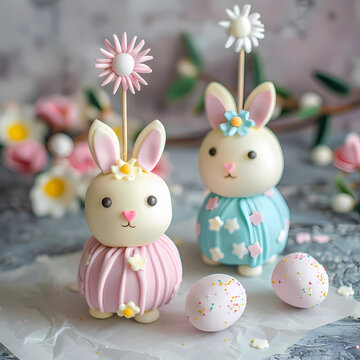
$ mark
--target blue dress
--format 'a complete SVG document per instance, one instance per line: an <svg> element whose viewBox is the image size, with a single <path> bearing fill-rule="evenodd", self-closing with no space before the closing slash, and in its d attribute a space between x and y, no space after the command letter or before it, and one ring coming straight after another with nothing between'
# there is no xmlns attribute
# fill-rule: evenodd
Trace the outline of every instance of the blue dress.
<svg viewBox="0 0 360 360"><path fill-rule="evenodd" d="M274 255L281 253L286 244L289 226L289 210L285 201L277 189L273 188L265 193L251 197L235 198L223 197L211 192L205 199L199 212L197 227L197 234L200 247L205 256L220 263L231 265L247 265L253 267L261 265Z"/></svg>

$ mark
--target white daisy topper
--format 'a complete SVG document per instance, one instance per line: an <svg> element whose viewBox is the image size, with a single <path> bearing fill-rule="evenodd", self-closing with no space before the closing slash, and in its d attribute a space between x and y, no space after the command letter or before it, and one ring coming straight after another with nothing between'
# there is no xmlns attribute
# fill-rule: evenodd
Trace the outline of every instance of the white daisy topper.
<svg viewBox="0 0 360 360"><path fill-rule="evenodd" d="M250 53L254 47L258 47L259 43L258 39L264 39L264 26L259 19L260 19L260 14L256 12L250 14L251 5L245 4L240 12L240 6L235 5L233 9L234 10L226 9L229 21L222 21L218 24L227 30L228 37L224 48L230 48L234 43L235 51L240 52L244 47L245 53Z"/></svg>
<svg viewBox="0 0 360 360"><path fill-rule="evenodd" d="M264 39L264 26L260 20L260 14L256 12L250 14L251 5L247 4L240 9L239 5L234 5L233 10L227 9L225 10L229 20L219 22L219 25L226 29L228 37L225 43L225 48L229 48L234 44L235 52L239 53L238 92L238 106L239 110L242 110L243 106L245 62L245 53L251 53L253 49L259 45L258 39Z"/></svg>

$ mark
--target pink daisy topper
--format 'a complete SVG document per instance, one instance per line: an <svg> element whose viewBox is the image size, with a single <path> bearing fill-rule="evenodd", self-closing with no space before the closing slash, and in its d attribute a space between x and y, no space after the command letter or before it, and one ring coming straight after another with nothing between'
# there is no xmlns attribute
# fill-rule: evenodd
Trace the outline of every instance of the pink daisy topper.
<svg viewBox="0 0 360 360"><path fill-rule="evenodd" d="M100 86L104 86L114 81L113 94L116 94L120 86L126 91L129 89L134 95L136 89L140 92L140 83L146 85L148 84L139 74L152 72L151 68L143 62L145 62L153 59L153 57L148 54L150 50L149 48L141 51L146 41L142 40L135 46L137 36L133 37L129 44L127 44L127 35L124 31L121 42L116 34L113 34L114 45L107 39L104 40L107 50L100 48L100 52L106 57L96 59L97 63L94 68L102 69L104 71L98 75L101 77L106 77Z"/></svg>

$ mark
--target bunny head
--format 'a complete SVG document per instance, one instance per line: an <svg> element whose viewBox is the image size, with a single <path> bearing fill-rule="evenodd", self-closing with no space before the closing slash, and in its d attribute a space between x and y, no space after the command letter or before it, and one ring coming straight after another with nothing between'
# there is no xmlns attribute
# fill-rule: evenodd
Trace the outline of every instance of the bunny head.
<svg viewBox="0 0 360 360"><path fill-rule="evenodd" d="M109 247L116 247L141 246L155 241L166 231L170 224L172 216L172 210L170 193L168 187L163 179L151 172L160 159L164 149L166 136L164 127L157 119L145 127L139 135L135 143L131 159L127 162L120 160L120 146L115 132L107 125L96 119L89 130L89 146L92 155L101 172L92 182L88 188L85 200L85 214L89 228L98 241Z"/></svg>
<svg viewBox="0 0 360 360"><path fill-rule="evenodd" d="M276 94L274 86L270 81L261 84L252 91L245 102L244 109L237 113L235 100L228 90L218 83L211 83L207 88L205 96L205 105L207 117L212 129L203 140L199 153L199 166L200 174L204 183L212 192L225 197L248 197L263 193L277 184L282 176L284 159L280 145L275 135L265 126L269 121L274 110L276 99Z"/></svg>

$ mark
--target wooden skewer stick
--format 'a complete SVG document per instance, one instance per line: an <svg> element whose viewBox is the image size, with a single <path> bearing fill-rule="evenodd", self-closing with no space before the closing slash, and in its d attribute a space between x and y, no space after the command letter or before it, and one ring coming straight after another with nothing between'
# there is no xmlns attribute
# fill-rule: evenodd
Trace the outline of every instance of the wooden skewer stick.
<svg viewBox="0 0 360 360"><path fill-rule="evenodd" d="M239 56L239 61L238 80L238 107L239 111L243 109L244 89L244 85L245 65L245 54L244 49L243 47L240 51Z"/></svg>
<svg viewBox="0 0 360 360"><path fill-rule="evenodd" d="M123 155L123 161L127 162L127 99L126 90L122 89L122 135Z"/></svg>

